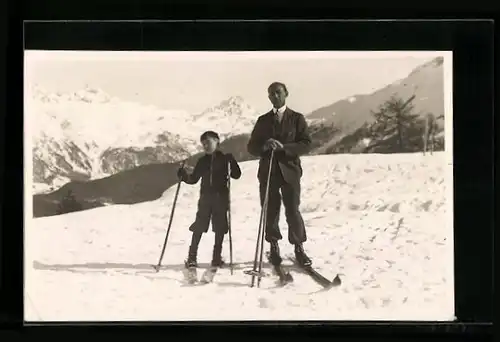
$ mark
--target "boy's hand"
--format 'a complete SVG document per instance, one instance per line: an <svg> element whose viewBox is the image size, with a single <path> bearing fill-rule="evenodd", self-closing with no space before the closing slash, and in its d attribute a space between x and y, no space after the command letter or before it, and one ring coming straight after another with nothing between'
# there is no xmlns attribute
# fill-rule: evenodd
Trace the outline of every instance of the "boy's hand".
<svg viewBox="0 0 500 342"><path fill-rule="evenodd" d="M184 169L186 168L180 167L177 172L177 176L179 180L184 180L187 175L187 171Z"/></svg>

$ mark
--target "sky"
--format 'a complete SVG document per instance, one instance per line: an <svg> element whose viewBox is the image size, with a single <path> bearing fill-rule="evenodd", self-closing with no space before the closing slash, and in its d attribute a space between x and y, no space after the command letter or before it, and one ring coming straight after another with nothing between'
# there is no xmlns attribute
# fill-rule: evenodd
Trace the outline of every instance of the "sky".
<svg viewBox="0 0 500 342"><path fill-rule="evenodd" d="M87 85L94 88L100 88L111 95L127 100L168 109L183 110L198 113L232 96L241 96L260 112L267 112L271 106L267 97L267 87L273 80L286 83L290 93L287 103L290 107L305 114L344 98L358 94L367 94L407 76L413 69L442 54L438 52L375 52L371 51L357 52L171 52L130 52L100 51L91 52L73 51L29 51L25 52L25 80L27 84L37 84L46 90L64 92L81 90Z"/></svg>

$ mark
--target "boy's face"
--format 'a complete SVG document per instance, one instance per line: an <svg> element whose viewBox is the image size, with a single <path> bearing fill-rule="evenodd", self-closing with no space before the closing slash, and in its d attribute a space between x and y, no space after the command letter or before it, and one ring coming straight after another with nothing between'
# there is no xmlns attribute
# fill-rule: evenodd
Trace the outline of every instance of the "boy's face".
<svg viewBox="0 0 500 342"><path fill-rule="evenodd" d="M218 145L218 139L212 138L213 137L209 137L202 141L203 148L205 152L206 153L210 154L213 153L216 149Z"/></svg>

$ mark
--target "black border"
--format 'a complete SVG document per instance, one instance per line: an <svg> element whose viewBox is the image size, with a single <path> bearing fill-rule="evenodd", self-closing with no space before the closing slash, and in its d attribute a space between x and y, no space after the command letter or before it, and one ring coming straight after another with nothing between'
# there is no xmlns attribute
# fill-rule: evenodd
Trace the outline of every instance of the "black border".
<svg viewBox="0 0 500 342"><path fill-rule="evenodd" d="M408 334L460 334L467 333L482 334L490 332L493 308L492 298L493 182L493 23L489 21L406 21L350 22L346 21L282 22L235 22L178 21L174 22L127 22L83 23L55 22L49 23L31 22L25 25L25 46L30 49L155 50L425 50L453 50L454 80L453 84L454 94L455 249L456 315L461 323L449 324L399 324L395 322L333 326L328 324L280 329L279 325L264 325L236 331L226 323L214 325L212 332L221 326L224 332L280 332L281 336L302 334L312 336L326 331L367 336L386 334L403 337ZM6 137L4 170L8 197L2 202L2 291L0 301L4 305L2 310L9 323L2 323L12 327L19 326L22 321L22 226L11 222L22 222L23 194L22 151L22 28L16 23L11 31L8 58L9 94L7 98ZM197 331L195 323L188 329L178 329L183 334ZM467 324L471 322L481 322L486 324Z"/></svg>

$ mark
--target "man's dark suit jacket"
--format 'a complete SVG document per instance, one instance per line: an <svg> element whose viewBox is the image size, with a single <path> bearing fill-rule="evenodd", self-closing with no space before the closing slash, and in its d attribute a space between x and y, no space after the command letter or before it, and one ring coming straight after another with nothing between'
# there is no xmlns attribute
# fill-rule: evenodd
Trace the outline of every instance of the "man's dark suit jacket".
<svg viewBox="0 0 500 342"><path fill-rule="evenodd" d="M249 153L260 158L258 174L258 178L260 182L266 182L268 171L269 162L271 151L264 151L264 145L268 139L273 138L281 142L284 146L284 149L275 151L274 157L277 162L275 165L280 168L285 181L290 184L299 183L303 173L299 156L305 154L309 151L311 143L311 138L308 131L308 127L304 115L287 108L284 113L281 124L277 119L276 114L272 111L259 117L254 127L249 141L247 147Z"/></svg>

